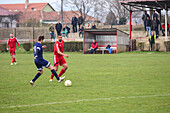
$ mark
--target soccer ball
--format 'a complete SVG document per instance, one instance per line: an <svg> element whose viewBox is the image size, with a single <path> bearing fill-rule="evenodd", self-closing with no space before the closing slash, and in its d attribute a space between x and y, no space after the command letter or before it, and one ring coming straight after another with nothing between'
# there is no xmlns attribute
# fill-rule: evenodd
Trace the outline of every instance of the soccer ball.
<svg viewBox="0 0 170 113"><path fill-rule="evenodd" d="M73 83L69 80L66 80L64 83L64 84L66 87L70 87L72 84Z"/></svg>

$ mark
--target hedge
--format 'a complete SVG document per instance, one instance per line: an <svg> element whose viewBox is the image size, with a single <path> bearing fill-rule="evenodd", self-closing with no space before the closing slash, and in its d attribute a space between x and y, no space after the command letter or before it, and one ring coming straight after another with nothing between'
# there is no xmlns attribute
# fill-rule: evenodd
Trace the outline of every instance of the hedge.
<svg viewBox="0 0 170 113"><path fill-rule="evenodd" d="M6 49L7 44L6 43L4 44L0 44L0 52L8 52Z"/></svg>
<svg viewBox="0 0 170 113"><path fill-rule="evenodd" d="M31 43L25 43L24 42L23 47L25 50L26 51L30 51L31 47Z"/></svg>
<svg viewBox="0 0 170 113"><path fill-rule="evenodd" d="M79 52L83 50L83 42L65 42L64 45L64 52ZM42 45L46 45L48 47L44 48L45 53L46 52L53 52L54 50L54 46L55 42L43 42ZM25 50L26 51L30 51L32 44L30 43L26 43L22 44L21 43L21 48L22 46L23 44L23 47ZM7 44L0 44L0 52L7 52L6 47ZM35 43L34 41L33 46Z"/></svg>
<svg viewBox="0 0 170 113"><path fill-rule="evenodd" d="M78 52L83 50L83 42L65 42L64 45L64 52ZM54 46L55 42L43 42L42 45L46 45L48 47L44 48L45 53L46 52L53 52L54 50Z"/></svg>
<svg viewBox="0 0 170 113"><path fill-rule="evenodd" d="M164 44L166 48L166 51L170 51L170 41L165 41Z"/></svg>

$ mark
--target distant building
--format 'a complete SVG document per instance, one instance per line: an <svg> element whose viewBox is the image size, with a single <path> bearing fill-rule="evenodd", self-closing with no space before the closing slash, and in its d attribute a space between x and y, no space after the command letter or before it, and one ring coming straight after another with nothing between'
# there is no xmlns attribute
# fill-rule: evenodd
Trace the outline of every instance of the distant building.
<svg viewBox="0 0 170 113"><path fill-rule="evenodd" d="M15 28L16 26L16 21L14 13L11 12L6 9L5 9L1 7L0 8L0 28Z"/></svg>
<svg viewBox="0 0 170 113"><path fill-rule="evenodd" d="M52 6L48 3L29 3L29 0L26 0L25 3L24 5L24 3L18 4L0 4L0 7L2 7L12 12L17 12L32 11L41 11L48 12L55 11Z"/></svg>
<svg viewBox="0 0 170 113"><path fill-rule="evenodd" d="M55 11L53 7L48 3L29 3L29 0L26 0L25 3L21 4L0 4L0 7L2 7L6 9L10 12L12 12L18 16L17 23L20 24L25 24L27 26L32 23L33 24L39 23L42 24L57 23L57 21L62 21L60 20L61 16L61 12L59 12ZM66 24L71 24L71 21L74 14L78 17L79 11L63 11L63 23ZM87 14L85 21L85 23L93 23L91 22L99 23L98 19L95 18L88 15Z"/></svg>

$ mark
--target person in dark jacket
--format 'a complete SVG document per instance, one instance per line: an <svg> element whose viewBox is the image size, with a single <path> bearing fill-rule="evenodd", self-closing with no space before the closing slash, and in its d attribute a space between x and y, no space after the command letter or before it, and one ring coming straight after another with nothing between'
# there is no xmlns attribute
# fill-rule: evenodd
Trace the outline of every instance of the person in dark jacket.
<svg viewBox="0 0 170 113"><path fill-rule="evenodd" d="M159 35L158 26L160 23L160 22L155 16L154 19L152 23L153 29L155 30L157 38Z"/></svg>
<svg viewBox="0 0 170 113"><path fill-rule="evenodd" d="M79 35L79 39L81 34L83 39L83 34L84 28L81 24L80 26Z"/></svg>
<svg viewBox="0 0 170 113"><path fill-rule="evenodd" d="M146 23L147 17L149 17L149 15L147 13L147 11L145 11L142 17L142 19L144 23L144 28L146 32Z"/></svg>
<svg viewBox="0 0 170 113"><path fill-rule="evenodd" d="M57 36L59 36L61 32L62 28L62 24L58 21L55 27L57 32Z"/></svg>
<svg viewBox="0 0 170 113"><path fill-rule="evenodd" d="M51 42L52 40L53 38L55 42L55 37L53 24L51 24L49 28L50 33L51 37Z"/></svg>
<svg viewBox="0 0 170 113"><path fill-rule="evenodd" d="M151 31L151 27L152 23L149 17L147 17L146 24L147 35L146 35L148 38L148 33L150 30L150 35L152 35Z"/></svg>
<svg viewBox="0 0 170 113"><path fill-rule="evenodd" d="M73 29L73 33L77 32L77 16L76 18L75 13L73 18L72 16L72 24L71 22Z"/></svg>
<svg viewBox="0 0 170 113"><path fill-rule="evenodd" d="M92 25L91 29L92 27L92 29L96 29L96 26L93 22Z"/></svg>
<svg viewBox="0 0 170 113"><path fill-rule="evenodd" d="M154 49L153 45L156 43L156 37L157 39L156 34L155 36L153 31L152 34L149 39L151 50L152 52Z"/></svg>
<svg viewBox="0 0 170 113"><path fill-rule="evenodd" d="M80 24L81 26L84 22L84 20L82 16L83 15L79 15L78 19L79 31L80 29Z"/></svg>
<svg viewBox="0 0 170 113"><path fill-rule="evenodd" d="M155 13L155 11L153 11L152 18L153 21L155 16L158 21L158 15L159 14Z"/></svg>
<svg viewBox="0 0 170 113"><path fill-rule="evenodd" d="M93 42L91 46L91 49L90 54L92 54L95 50L96 52L97 47L98 49L98 45L96 41L97 40L93 40Z"/></svg>

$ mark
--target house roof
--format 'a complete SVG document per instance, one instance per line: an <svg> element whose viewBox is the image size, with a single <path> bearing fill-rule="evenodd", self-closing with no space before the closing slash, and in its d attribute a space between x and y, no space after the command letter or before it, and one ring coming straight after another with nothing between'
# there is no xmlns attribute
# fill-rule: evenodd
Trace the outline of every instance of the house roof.
<svg viewBox="0 0 170 113"><path fill-rule="evenodd" d="M19 22L20 23L22 23L30 19L36 19L37 21L44 20L53 20L57 21L60 20L61 15L60 14L62 13L54 12L55 11L51 12L37 11L24 11L20 13ZM71 23L72 18L74 13L77 12L78 15L78 11L73 11L75 12L71 11L63 11L63 22L66 23ZM85 21L98 21L97 19L88 15L87 14Z"/></svg>
<svg viewBox="0 0 170 113"><path fill-rule="evenodd" d="M5 9L1 7L0 8L0 15L3 16L13 15L14 13L11 12L6 9Z"/></svg>
<svg viewBox="0 0 170 113"><path fill-rule="evenodd" d="M29 3L28 7L29 8L25 9L25 3L21 3L23 4L0 4L0 7L2 7L8 10L15 11L32 11L33 9L36 10L41 10L49 3Z"/></svg>

